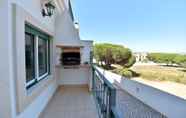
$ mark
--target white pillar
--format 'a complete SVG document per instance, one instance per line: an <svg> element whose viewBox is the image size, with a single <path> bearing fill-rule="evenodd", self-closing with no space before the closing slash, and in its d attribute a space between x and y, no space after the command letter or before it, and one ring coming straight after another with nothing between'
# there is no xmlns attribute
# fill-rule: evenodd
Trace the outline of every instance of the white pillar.
<svg viewBox="0 0 186 118"><path fill-rule="evenodd" d="M0 118L10 118L15 117L15 109L13 109L13 103L14 98L13 94L16 94L12 91L14 87L13 86L14 82L13 77L13 65L12 61L13 59L13 55L12 50L13 52L12 39L12 28L11 30L12 25L11 12L11 8L10 1L8 0L0 0L0 13L1 19L0 26L0 34L1 32L0 39L0 55L1 53L0 60L0 99Z"/></svg>

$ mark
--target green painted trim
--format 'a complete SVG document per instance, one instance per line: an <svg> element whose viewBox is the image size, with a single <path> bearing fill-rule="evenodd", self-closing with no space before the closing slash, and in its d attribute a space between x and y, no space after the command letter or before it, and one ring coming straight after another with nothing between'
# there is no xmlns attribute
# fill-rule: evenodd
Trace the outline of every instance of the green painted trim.
<svg viewBox="0 0 186 118"><path fill-rule="evenodd" d="M41 81L42 80L44 79L51 74L51 70L50 57L51 56L50 53L51 55L50 49L51 51L50 47L51 49L50 45L50 41L51 43L52 37L51 36L45 33L34 26L28 23L25 23L25 33L26 33L30 34L34 36L38 36L38 37L47 41L48 43L48 58L47 56L48 60L48 65L47 63L48 67L48 71L47 69L48 73L48 74L42 78L43 79L37 80L35 77L35 82L34 82L31 84L27 86L26 85L26 89L29 89L30 88ZM35 54L35 51L34 52ZM35 62L34 63L35 65Z"/></svg>
<svg viewBox="0 0 186 118"><path fill-rule="evenodd" d="M43 32L39 30L33 26L29 24L25 24L25 32L35 35L36 35L44 39L49 40L50 36Z"/></svg>

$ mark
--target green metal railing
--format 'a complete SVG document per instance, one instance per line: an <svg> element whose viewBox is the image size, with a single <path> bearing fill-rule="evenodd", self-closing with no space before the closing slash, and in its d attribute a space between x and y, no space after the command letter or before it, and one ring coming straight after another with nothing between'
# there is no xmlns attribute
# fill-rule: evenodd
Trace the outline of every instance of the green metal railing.
<svg viewBox="0 0 186 118"><path fill-rule="evenodd" d="M99 111L99 114L100 118L119 118L118 114L117 116L116 105L116 89L105 77L96 67L97 66L92 66L92 80L93 80L92 84L92 88L93 94L95 98Z"/></svg>

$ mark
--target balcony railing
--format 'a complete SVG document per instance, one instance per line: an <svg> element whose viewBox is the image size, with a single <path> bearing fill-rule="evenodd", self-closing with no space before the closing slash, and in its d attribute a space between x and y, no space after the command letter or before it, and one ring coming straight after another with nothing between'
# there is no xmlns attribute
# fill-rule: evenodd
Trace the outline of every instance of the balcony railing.
<svg viewBox="0 0 186 118"><path fill-rule="evenodd" d="M99 114L100 118L119 118L119 117L116 110L116 89L105 77L95 66L92 66L93 74L93 83L92 81L93 94L95 98L99 111Z"/></svg>

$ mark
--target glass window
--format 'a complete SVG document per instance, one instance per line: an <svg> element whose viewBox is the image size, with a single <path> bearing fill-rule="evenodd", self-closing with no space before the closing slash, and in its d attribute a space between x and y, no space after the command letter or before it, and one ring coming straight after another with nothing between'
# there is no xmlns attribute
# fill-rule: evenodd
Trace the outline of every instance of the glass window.
<svg viewBox="0 0 186 118"><path fill-rule="evenodd" d="M49 65L50 67L49 60L50 60L49 57L49 37L48 35L43 33L36 29L31 26L27 25L25 25L25 54L26 78L26 87L27 89L34 85L42 79L44 79L49 73Z"/></svg>
<svg viewBox="0 0 186 118"><path fill-rule="evenodd" d="M39 72L39 76L41 76L47 73L48 69L47 65L48 67L48 58L47 60L48 56L48 53L47 55L48 51L47 52L48 47L47 40L45 39L43 39L39 37L38 42L38 58Z"/></svg>
<svg viewBox="0 0 186 118"><path fill-rule="evenodd" d="M34 63L35 65L34 54L34 36L28 33L26 33L25 36L25 56L26 62L25 60L26 64L26 81L27 83L30 82L35 79L35 67Z"/></svg>

